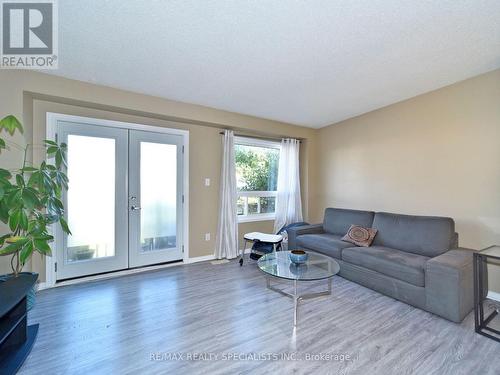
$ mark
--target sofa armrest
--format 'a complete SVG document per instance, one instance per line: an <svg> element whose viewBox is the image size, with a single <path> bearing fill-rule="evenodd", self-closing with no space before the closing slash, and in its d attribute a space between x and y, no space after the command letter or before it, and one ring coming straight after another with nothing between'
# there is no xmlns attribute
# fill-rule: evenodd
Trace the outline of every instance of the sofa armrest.
<svg viewBox="0 0 500 375"><path fill-rule="evenodd" d="M427 261L425 271L425 280L426 302L427 310L455 322L461 322L464 318L473 308L473 254L474 250L462 248L456 248Z"/></svg>
<svg viewBox="0 0 500 375"><path fill-rule="evenodd" d="M318 224L308 225L290 228L287 230L288 236L288 250L292 250L297 248L297 244L296 242L297 236L307 234L318 234L323 233L323 224L322 223Z"/></svg>

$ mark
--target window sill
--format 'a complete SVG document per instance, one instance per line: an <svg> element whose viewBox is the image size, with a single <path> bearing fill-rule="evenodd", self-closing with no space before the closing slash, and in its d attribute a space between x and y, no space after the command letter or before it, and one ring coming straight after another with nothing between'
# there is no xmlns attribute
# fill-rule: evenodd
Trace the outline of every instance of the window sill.
<svg viewBox="0 0 500 375"><path fill-rule="evenodd" d="M265 221L274 221L275 219L275 214L265 214L261 215L257 214L255 215L243 216L239 216L238 219L238 223L256 222Z"/></svg>

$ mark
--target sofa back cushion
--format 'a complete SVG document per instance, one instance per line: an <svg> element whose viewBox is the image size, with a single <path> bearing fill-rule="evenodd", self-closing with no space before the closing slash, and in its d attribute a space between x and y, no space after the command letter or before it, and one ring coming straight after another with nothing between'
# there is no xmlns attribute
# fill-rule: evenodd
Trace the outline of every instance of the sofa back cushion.
<svg viewBox="0 0 500 375"><path fill-rule="evenodd" d="M373 220L375 212L334 208L326 208L323 223L323 230L327 233L343 236L347 233L351 225L357 225L368 228L372 227Z"/></svg>
<svg viewBox="0 0 500 375"><path fill-rule="evenodd" d="M378 232L373 242L374 246L383 246L429 257L435 257L449 250L453 243L455 235L454 225L454 219L445 217L416 216L386 213L381 212L375 214L373 226Z"/></svg>

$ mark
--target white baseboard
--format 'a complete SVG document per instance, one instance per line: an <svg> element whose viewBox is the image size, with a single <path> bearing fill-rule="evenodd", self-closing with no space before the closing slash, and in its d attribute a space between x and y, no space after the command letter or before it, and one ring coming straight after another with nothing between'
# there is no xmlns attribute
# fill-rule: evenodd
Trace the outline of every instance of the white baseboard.
<svg viewBox="0 0 500 375"><path fill-rule="evenodd" d="M36 291L38 291L43 290L48 288L47 283L45 282L41 282L36 284Z"/></svg>
<svg viewBox="0 0 500 375"><path fill-rule="evenodd" d="M184 259L184 264L190 264L200 262L215 260L216 259L215 255L208 255L206 256L192 257L185 260ZM245 254L247 254L251 252L251 249L249 248L245 250ZM241 254L242 250L241 248L238 253L239 254Z"/></svg>
<svg viewBox="0 0 500 375"><path fill-rule="evenodd" d="M500 293L491 291L488 291L487 298L495 301L500 302Z"/></svg>
<svg viewBox="0 0 500 375"><path fill-rule="evenodd" d="M78 284L93 281L116 278L118 277L141 273L150 271L179 266L183 264L183 262L176 262L172 263L148 266L111 272L103 274L89 276L58 282L54 286L43 285L47 283L41 282L42 286L37 288L40 290L57 287Z"/></svg>
<svg viewBox="0 0 500 375"><path fill-rule="evenodd" d="M145 272L153 270L186 264L190 264L207 261L211 261L216 259L214 255L209 255L205 256L194 257L188 258L182 262L163 265L145 267L134 269L119 271L114 272L101 275L90 276L72 280L65 281L58 283L51 287L56 287L60 286L69 285L90 281L113 278L127 275L137 273ZM46 282L41 282L36 285L36 290L39 291L51 288ZM244 253L249 253L251 249L247 249Z"/></svg>
<svg viewBox="0 0 500 375"><path fill-rule="evenodd" d="M185 260L184 261L185 264L190 264L199 262L210 261L215 259L215 255L209 255L205 256L191 257Z"/></svg>

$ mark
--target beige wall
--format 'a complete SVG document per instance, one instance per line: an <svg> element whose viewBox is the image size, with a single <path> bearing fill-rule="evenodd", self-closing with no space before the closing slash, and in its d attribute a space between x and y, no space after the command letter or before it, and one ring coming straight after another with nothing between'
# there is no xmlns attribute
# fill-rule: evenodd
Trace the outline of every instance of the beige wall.
<svg viewBox="0 0 500 375"><path fill-rule="evenodd" d="M500 69L319 130L315 130L208 108L65 79L35 72L0 71L0 115L11 113L22 119L26 128L25 137L16 136L17 143L40 141L45 135L45 115L48 111L185 129L190 130L190 251L192 256L212 255L217 223L217 209L221 147L219 132L221 128L232 128L239 132L258 135L304 137L301 149L302 184L305 218L312 222L320 222L324 207L332 206L431 215L446 215L455 218L462 246L480 248L500 241ZM272 230L272 221L240 224L240 234L258 230L268 232ZM16 167L21 159L21 153L0 154L0 166ZM0 274L9 271L7 258L0 258ZM500 291L500 273L492 278L493 290ZM34 259L33 269L44 273L39 259ZM209 188L203 186L204 177L210 177L214 183ZM212 242L203 241L205 232L212 232ZM35 161L40 159L40 154L34 153Z"/></svg>
<svg viewBox="0 0 500 375"><path fill-rule="evenodd" d="M456 221L456 228L460 235L460 245L477 249L500 242L500 69L492 72L321 129L318 134L320 159L317 209L332 206L414 214L452 216ZM494 290L500 290L500 277L494 277ZM317 210L312 216L322 215Z"/></svg>
<svg viewBox="0 0 500 375"><path fill-rule="evenodd" d="M316 164L313 153L315 138L315 130L263 119L147 96L33 72L9 71L0 71L0 117L11 113L22 119L26 129L25 137L16 136L17 143L33 142L38 144L44 139L46 130L45 118L46 112L53 112L190 130L190 169L189 173L190 193L190 214L189 223L190 257L213 255L217 220L221 148L220 129L231 128L240 133L273 136L284 136L304 138L301 150L302 182L304 210L306 216L311 205L309 193L313 188L312 181L308 178ZM272 222L241 223L239 229L241 234L252 231L272 231ZM17 152L0 155L0 166L16 167L21 159L21 153ZM31 268L41 274L40 280L44 280L44 266L39 258L35 257ZM0 262L0 274L10 272L7 257L1 257ZM35 151L33 158L35 162L40 161L43 156L40 151ZM204 187L204 180L207 176L213 181L210 187ZM212 234L211 241L205 241L203 235L208 232Z"/></svg>

